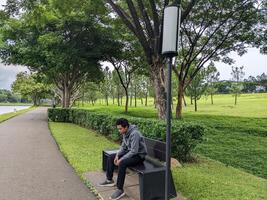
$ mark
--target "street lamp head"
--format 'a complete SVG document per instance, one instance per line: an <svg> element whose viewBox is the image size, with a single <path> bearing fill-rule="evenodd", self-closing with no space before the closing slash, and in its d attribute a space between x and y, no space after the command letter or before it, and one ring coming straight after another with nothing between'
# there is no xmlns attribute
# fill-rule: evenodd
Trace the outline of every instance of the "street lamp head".
<svg viewBox="0 0 267 200"><path fill-rule="evenodd" d="M172 57L177 55L177 54L178 32L180 24L179 23L180 19L179 21L180 14L179 11L180 11L179 7L175 5L170 5L164 8L163 25L163 30L162 49L162 55L166 56L167 57Z"/></svg>

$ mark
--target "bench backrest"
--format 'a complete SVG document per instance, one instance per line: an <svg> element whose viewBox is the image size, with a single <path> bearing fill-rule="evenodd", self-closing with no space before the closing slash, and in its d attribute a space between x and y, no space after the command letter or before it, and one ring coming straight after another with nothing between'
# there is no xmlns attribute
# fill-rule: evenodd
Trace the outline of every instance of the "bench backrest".
<svg viewBox="0 0 267 200"><path fill-rule="evenodd" d="M144 136L144 141L145 141L148 153L148 157L149 156L153 158L158 159L160 161L165 162L166 154L166 143L161 141L156 140L145 137Z"/></svg>

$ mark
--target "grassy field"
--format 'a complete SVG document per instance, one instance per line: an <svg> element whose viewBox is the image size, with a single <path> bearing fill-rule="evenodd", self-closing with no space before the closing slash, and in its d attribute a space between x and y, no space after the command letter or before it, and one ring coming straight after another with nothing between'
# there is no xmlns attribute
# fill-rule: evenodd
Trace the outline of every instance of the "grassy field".
<svg viewBox="0 0 267 200"><path fill-rule="evenodd" d="M205 134L205 141L197 147L196 152L197 153L224 163L261 177L267 178L267 93L262 94L244 94L239 97L237 106L233 106L234 98L230 95L216 95L214 98L214 105L211 105L209 99L203 98L199 101L199 112L193 112L194 106L189 104L184 110L183 120L188 121L199 122L203 124L208 128ZM98 104L94 106L87 104L84 107L80 106L78 107L89 109L93 111L109 113L121 116L129 116L148 118L157 118L157 111L152 104L153 100L149 98L149 106L147 107L139 105L138 108L130 107L128 115L124 114L124 107L113 105L107 106ZM186 101L190 104L189 100Z"/></svg>
<svg viewBox="0 0 267 200"><path fill-rule="evenodd" d="M267 195L267 180L247 173L215 161L200 156L198 164L187 164L180 168L173 169L173 174L176 187L177 190L190 200L264 200ZM85 129L73 124L49 122L49 126L51 131L61 150L66 158L80 176L85 172L99 170L101 169L101 158L103 149L114 148L118 147L118 145L93 131Z"/></svg>
<svg viewBox="0 0 267 200"><path fill-rule="evenodd" d="M32 106L32 104L30 103L0 103L0 106Z"/></svg>
<svg viewBox="0 0 267 200"><path fill-rule="evenodd" d="M256 94L243 94L238 98L238 102L236 106L234 104L234 98L231 94L219 95L214 95L214 105L212 105L210 101L210 97L206 98L207 97L202 97L198 102L198 112L194 112L194 105L190 105L190 99L186 97L187 106L183 108L183 112L185 115L190 113L194 113L194 115L208 115L231 116L244 117L263 118L267 118L267 93L258 93ZM82 106L81 102L77 107L84 107L89 109L96 110L101 110L105 111L106 110L117 113L123 113L125 107L122 106L118 107L115 100L115 105L112 104L112 100L110 98L109 102L110 106L107 107L103 99L102 104L98 100L95 107L88 103ZM130 114L136 115L136 110L138 114L140 108L144 109L149 112L147 117L157 117L157 110L153 106L153 99L149 98L147 107L141 104L140 98L137 102L137 109L133 106L129 108ZM173 113L175 110L176 102L174 101ZM123 104L124 106L124 98L123 100ZM134 100L133 103L134 106Z"/></svg>
<svg viewBox="0 0 267 200"><path fill-rule="evenodd" d="M21 110L16 112L7 113L3 114L0 115L0 123L9 119L16 116L24 113L35 109L37 107L29 107L31 108Z"/></svg>

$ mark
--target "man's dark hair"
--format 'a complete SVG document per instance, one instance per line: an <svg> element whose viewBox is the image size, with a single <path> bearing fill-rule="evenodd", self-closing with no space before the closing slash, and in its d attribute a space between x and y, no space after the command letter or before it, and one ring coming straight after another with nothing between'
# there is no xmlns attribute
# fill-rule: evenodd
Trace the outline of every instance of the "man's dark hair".
<svg viewBox="0 0 267 200"><path fill-rule="evenodd" d="M123 128L128 127L129 127L129 123L127 119L123 118L119 118L116 122L117 127L119 125L121 125Z"/></svg>

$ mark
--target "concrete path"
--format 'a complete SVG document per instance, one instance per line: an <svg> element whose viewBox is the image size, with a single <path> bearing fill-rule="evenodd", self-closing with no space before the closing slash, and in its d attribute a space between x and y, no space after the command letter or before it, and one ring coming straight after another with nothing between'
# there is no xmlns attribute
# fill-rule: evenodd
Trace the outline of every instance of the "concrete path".
<svg viewBox="0 0 267 200"><path fill-rule="evenodd" d="M97 199L90 192L75 173L71 166L66 161L60 152L48 128L47 117L47 108L39 108L39 109L29 112L4 122L0 123L0 200L92 200Z"/></svg>
<svg viewBox="0 0 267 200"><path fill-rule="evenodd" d="M126 176L124 187L124 190L126 194L121 200L140 200L139 180L138 175L138 174L130 170L128 170ZM98 186L99 181L103 181L103 177L105 177L105 173L101 171L99 172L89 172L84 174L85 178L92 183L92 184L102 198L104 200L108 200L109 198L116 189L116 187L104 187ZM187 199L177 192L177 197L170 199L173 200L185 200ZM114 179L116 182L117 177L117 173L114 173ZM161 186L164 187L164 185Z"/></svg>

